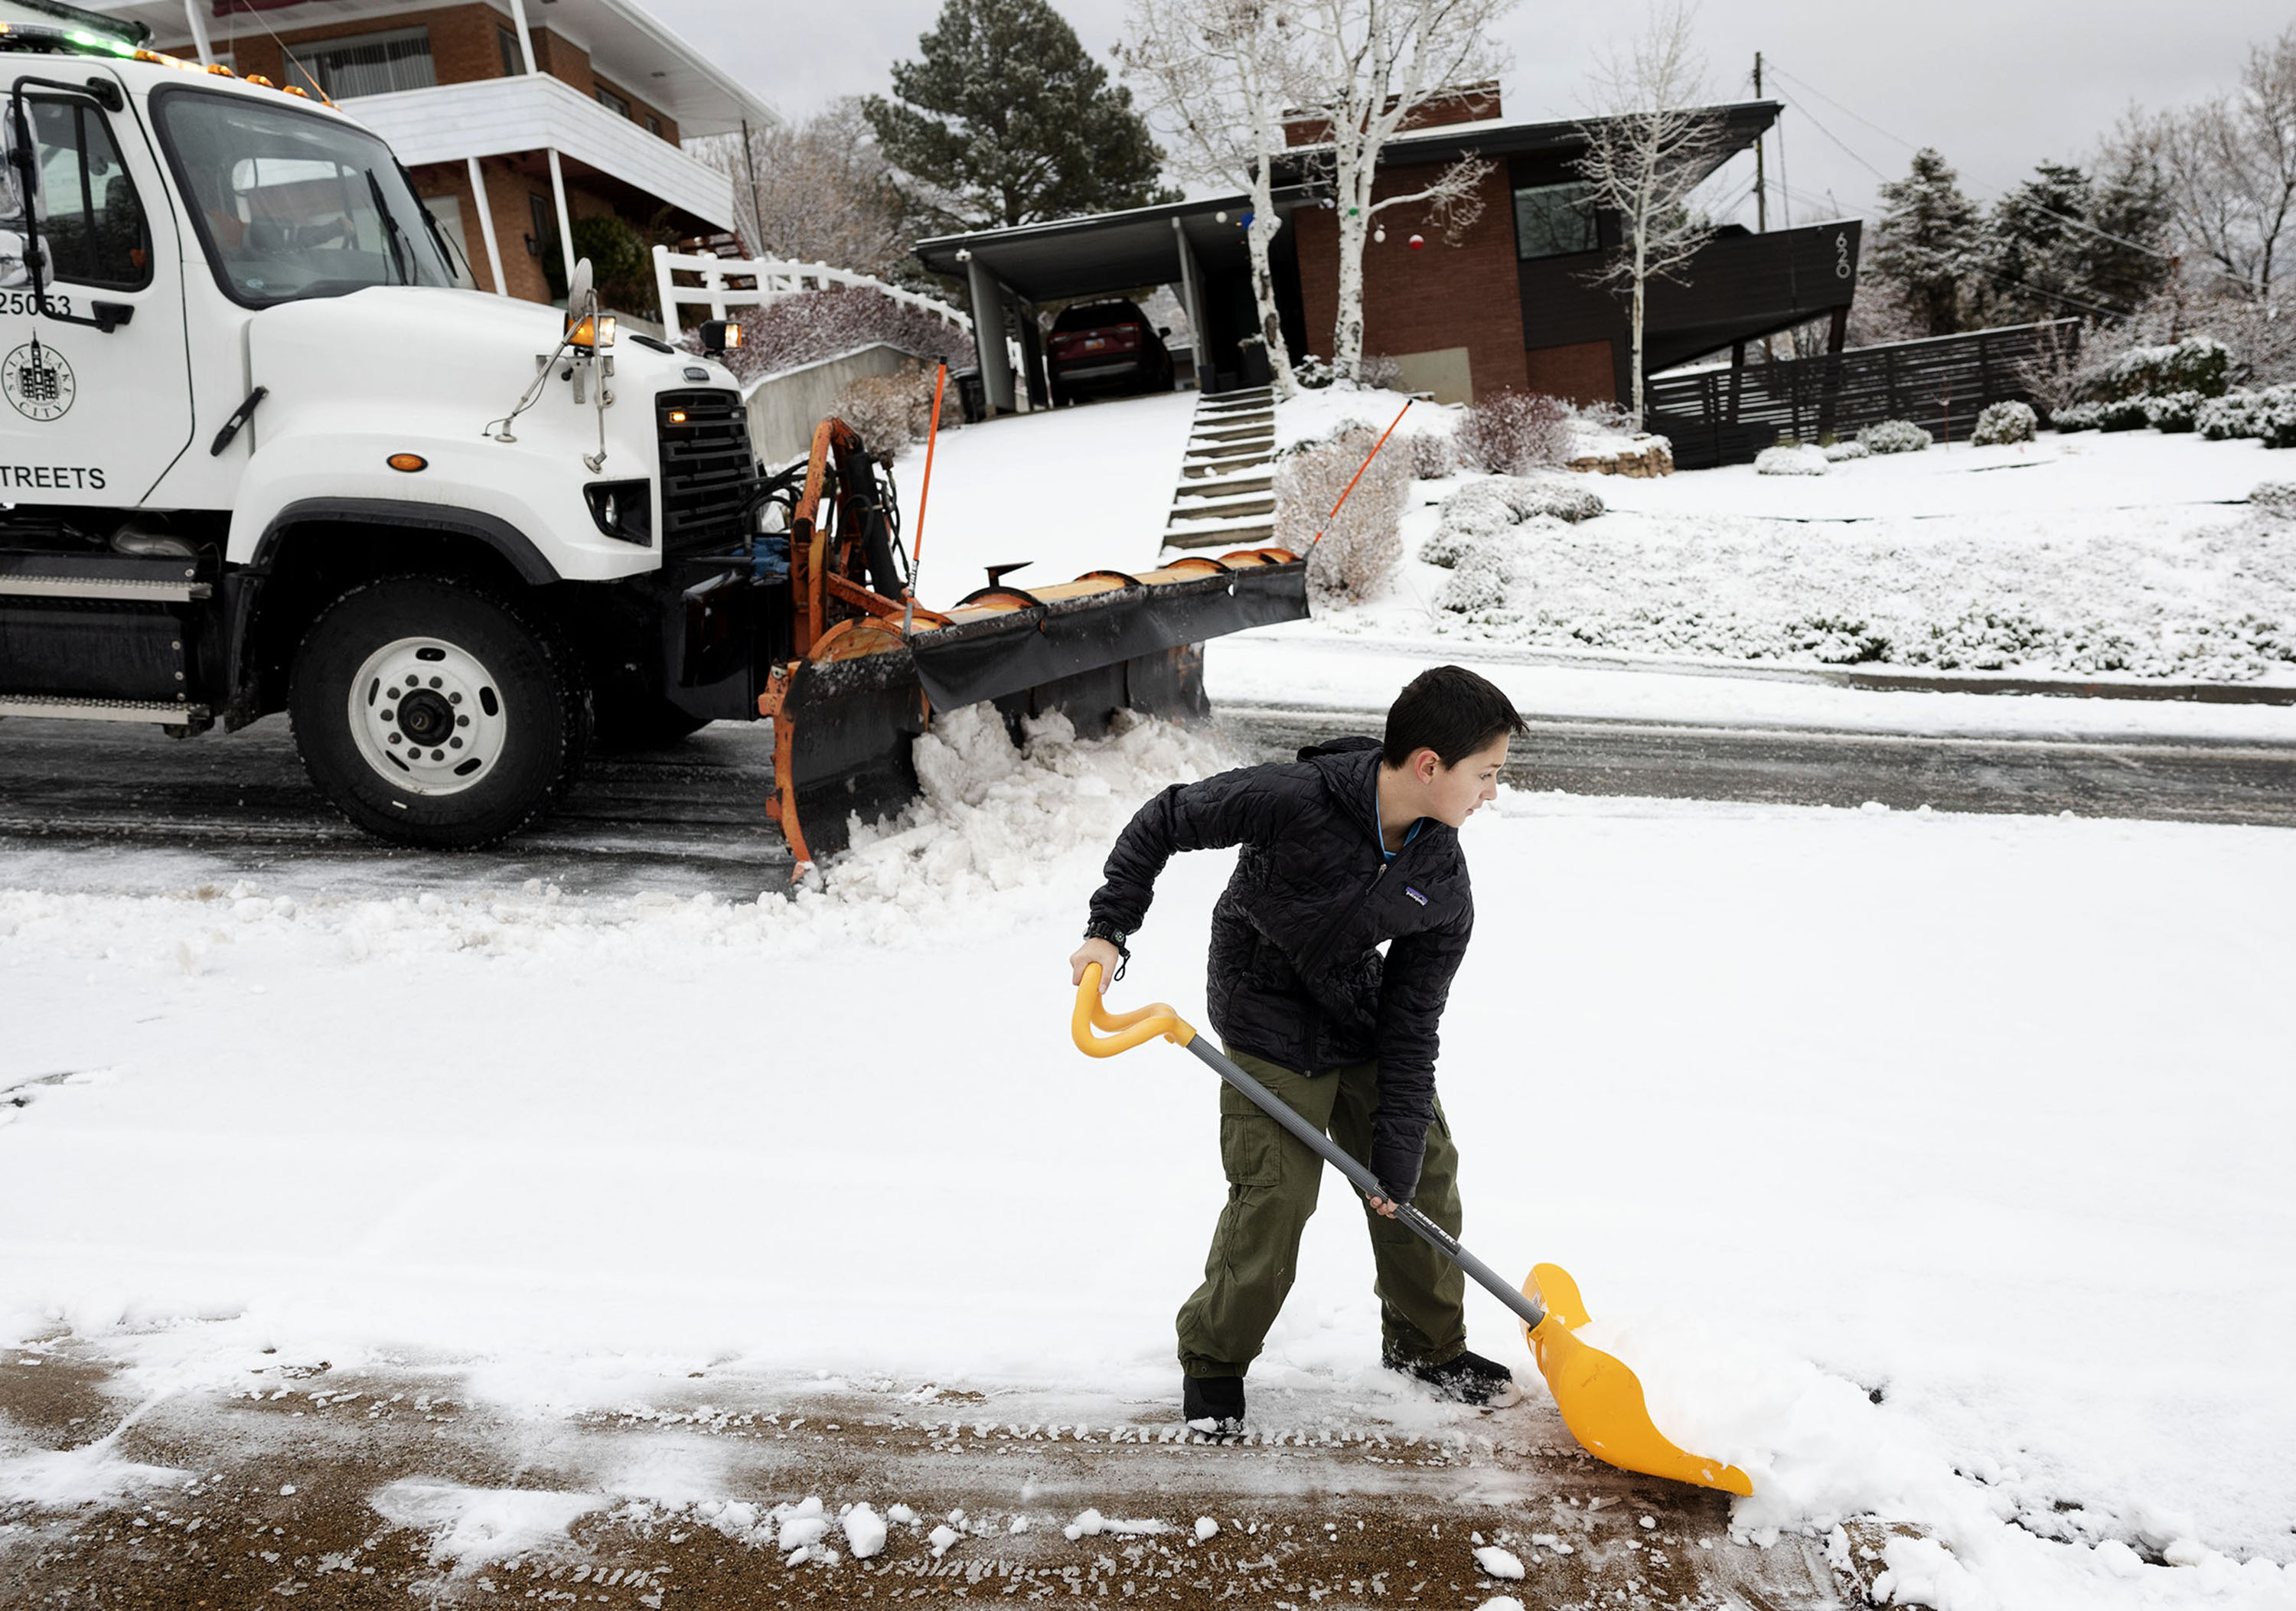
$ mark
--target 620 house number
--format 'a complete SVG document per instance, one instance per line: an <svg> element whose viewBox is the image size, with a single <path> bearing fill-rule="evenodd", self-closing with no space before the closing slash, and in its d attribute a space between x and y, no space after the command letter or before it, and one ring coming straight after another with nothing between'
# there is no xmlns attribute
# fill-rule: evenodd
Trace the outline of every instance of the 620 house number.
<svg viewBox="0 0 2296 1611"><path fill-rule="evenodd" d="M38 301L29 291L0 291L0 314L15 315L36 315L40 311ZM69 316L71 312L69 297L51 292L46 299L49 307L58 315Z"/></svg>

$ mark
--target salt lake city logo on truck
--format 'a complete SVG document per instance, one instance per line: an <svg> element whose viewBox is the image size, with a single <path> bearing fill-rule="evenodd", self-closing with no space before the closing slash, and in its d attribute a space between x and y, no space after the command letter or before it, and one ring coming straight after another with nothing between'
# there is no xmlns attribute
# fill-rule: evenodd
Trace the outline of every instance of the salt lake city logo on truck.
<svg viewBox="0 0 2296 1611"><path fill-rule="evenodd" d="M12 405L25 416L37 422L52 422L69 411L76 396L76 382L70 366L60 353L34 341L13 349L0 364L0 387Z"/></svg>

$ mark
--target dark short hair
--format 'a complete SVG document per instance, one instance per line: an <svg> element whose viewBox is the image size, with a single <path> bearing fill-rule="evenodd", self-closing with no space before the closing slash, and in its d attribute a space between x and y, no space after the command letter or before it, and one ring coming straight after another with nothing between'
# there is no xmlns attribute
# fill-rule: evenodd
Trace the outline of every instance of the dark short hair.
<svg viewBox="0 0 2296 1611"><path fill-rule="evenodd" d="M1526 724L1502 690L1480 675L1456 665L1445 665L1423 672L1405 686L1388 711L1382 759L1390 768L1400 768L1422 747L1433 750L1443 766L1450 768L1503 736L1525 731Z"/></svg>

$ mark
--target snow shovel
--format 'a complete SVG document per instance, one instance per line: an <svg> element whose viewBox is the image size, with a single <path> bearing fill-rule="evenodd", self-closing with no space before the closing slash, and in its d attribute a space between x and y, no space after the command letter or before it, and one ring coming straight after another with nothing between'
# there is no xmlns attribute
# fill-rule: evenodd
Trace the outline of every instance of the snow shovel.
<svg viewBox="0 0 2296 1611"><path fill-rule="evenodd" d="M1519 1291L1413 1206L1398 1204L1394 1218L1450 1260L1518 1317L1565 1425L1587 1451L1614 1467L1747 1496L1753 1491L1748 1475L1736 1467L1688 1453L1668 1440L1652 1424L1640 1382L1624 1362L1580 1341L1573 1333L1588 1320L1576 1282L1554 1264L1537 1264ZM1122 1015L1105 1011L1099 989L1100 965L1087 964L1072 1016L1072 1038L1088 1056L1110 1057L1159 1036L1185 1048L1337 1170L1364 1196L1384 1197L1387 1190L1372 1172L1200 1035L1168 1005L1159 1003Z"/></svg>

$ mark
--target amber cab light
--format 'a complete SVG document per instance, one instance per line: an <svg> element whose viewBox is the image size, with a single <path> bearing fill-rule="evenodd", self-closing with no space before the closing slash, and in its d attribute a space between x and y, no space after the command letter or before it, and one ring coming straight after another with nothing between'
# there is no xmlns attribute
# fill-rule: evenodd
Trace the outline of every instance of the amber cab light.
<svg viewBox="0 0 2296 1611"><path fill-rule="evenodd" d="M573 325L568 337L570 343L577 349L600 350L611 347L615 342L617 321L615 316L599 316L594 318L586 316Z"/></svg>
<svg viewBox="0 0 2296 1611"><path fill-rule="evenodd" d="M669 413L668 417L669 423L675 424L685 423L687 416L684 411L674 410Z"/></svg>
<svg viewBox="0 0 2296 1611"><path fill-rule="evenodd" d="M394 470L407 473L420 472L427 468L427 460L421 456L413 453L402 452L390 455L385 462Z"/></svg>

